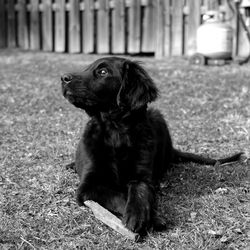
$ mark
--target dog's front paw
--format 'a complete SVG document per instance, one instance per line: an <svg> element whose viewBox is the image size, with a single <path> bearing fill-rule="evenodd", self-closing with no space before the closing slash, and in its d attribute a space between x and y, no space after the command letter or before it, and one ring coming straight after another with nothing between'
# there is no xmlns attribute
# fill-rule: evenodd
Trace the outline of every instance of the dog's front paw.
<svg viewBox="0 0 250 250"><path fill-rule="evenodd" d="M76 192L76 201L79 206L83 206L84 205L84 201L86 200L82 192L79 191L79 188Z"/></svg>
<svg viewBox="0 0 250 250"><path fill-rule="evenodd" d="M151 217L151 210L149 205L147 204L140 204L136 203L134 204L128 204L126 208L125 213L123 217L123 222L125 226L129 229L134 232L139 233L145 232L149 225Z"/></svg>
<svg viewBox="0 0 250 250"><path fill-rule="evenodd" d="M91 198L90 193L91 193L90 191L86 189L84 185L80 185L76 191L76 201L79 206L83 206L85 201L88 200L92 199Z"/></svg>

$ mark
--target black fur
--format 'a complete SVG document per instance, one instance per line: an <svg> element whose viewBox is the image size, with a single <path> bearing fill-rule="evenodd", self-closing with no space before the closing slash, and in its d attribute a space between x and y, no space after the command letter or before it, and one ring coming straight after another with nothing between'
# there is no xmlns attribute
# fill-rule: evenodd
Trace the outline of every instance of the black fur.
<svg viewBox="0 0 250 250"><path fill-rule="evenodd" d="M174 163L192 161L203 164L212 164L238 160L240 154L217 161L192 154L181 152L173 148L171 138L165 120L158 110L148 109L147 104L157 99L158 91L154 83L148 74L138 63L123 58L110 57L96 60L84 72L65 74L62 78L63 95L75 106L85 110L90 117L77 149L74 167L80 178L80 184L77 191L77 201L81 206L85 200L91 199L99 203L117 215L122 217L124 223L130 230L141 233L150 227L158 228L164 226L164 221L158 216L156 211L155 188L165 171Z"/></svg>

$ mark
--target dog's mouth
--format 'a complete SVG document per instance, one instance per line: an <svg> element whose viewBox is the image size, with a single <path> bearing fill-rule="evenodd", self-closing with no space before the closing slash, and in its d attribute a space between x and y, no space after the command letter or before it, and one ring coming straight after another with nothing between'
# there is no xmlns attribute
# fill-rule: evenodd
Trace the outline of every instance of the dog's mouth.
<svg viewBox="0 0 250 250"><path fill-rule="evenodd" d="M63 88L63 96L72 104L76 107L82 109L86 111L93 108L97 104L92 100L85 97L87 96L82 95L78 95L76 94L71 90L67 88Z"/></svg>
<svg viewBox="0 0 250 250"><path fill-rule="evenodd" d="M76 98L75 98L74 94L71 90L67 89L64 88L63 91L63 95L70 103L74 104Z"/></svg>

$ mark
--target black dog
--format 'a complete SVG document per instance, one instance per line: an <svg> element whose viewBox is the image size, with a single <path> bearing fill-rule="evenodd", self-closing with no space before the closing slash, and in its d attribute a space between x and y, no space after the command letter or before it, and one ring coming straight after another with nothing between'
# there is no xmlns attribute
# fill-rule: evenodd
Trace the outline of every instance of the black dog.
<svg viewBox="0 0 250 250"><path fill-rule="evenodd" d="M186 162L191 161L202 164L224 163L239 160L241 153L228 158L217 160L206 158L189 153L183 153L173 148L171 139L167 125L159 111L147 108L147 104L157 99L158 91L153 81L146 72L139 64L123 58L107 57L94 62L82 72L66 74L62 76L62 84L63 94L73 105L86 111L90 118L76 152L75 168L80 178L80 183L77 193L77 200L81 206L85 200L92 199L123 218L123 222L130 230L141 233L150 227L157 228L164 226L164 221L156 214L155 188L165 171L170 167L171 163Z"/></svg>

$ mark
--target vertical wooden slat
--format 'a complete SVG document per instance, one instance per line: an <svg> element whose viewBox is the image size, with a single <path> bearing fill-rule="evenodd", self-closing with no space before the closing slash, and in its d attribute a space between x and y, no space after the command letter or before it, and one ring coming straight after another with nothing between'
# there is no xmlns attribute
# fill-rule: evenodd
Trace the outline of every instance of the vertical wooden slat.
<svg viewBox="0 0 250 250"><path fill-rule="evenodd" d="M30 47L32 50L36 50L40 49L40 38L39 21L39 0L32 0L30 3L31 7L30 18Z"/></svg>
<svg viewBox="0 0 250 250"><path fill-rule="evenodd" d="M128 38L128 52L131 53L139 53L140 51L140 33L141 31L140 26L141 14L140 7L141 9L140 0L132 0L134 1L130 1L129 13L128 18L129 18L128 23L129 21Z"/></svg>
<svg viewBox="0 0 250 250"><path fill-rule="evenodd" d="M18 46L23 49L28 49L29 47L28 29L27 16L27 8L26 1L24 0L18 0L18 21L17 26L18 24L18 29L17 36Z"/></svg>
<svg viewBox="0 0 250 250"><path fill-rule="evenodd" d="M238 36L239 34L238 47L238 53L239 57L244 57L242 58L249 56L249 42L247 37L246 32L244 29L243 25L240 21L239 23L239 31Z"/></svg>
<svg viewBox="0 0 250 250"><path fill-rule="evenodd" d="M124 53L125 51L125 7L124 0L115 0L114 4L114 8L112 14L112 53Z"/></svg>
<svg viewBox="0 0 250 250"><path fill-rule="evenodd" d="M52 40L53 42L53 37L52 30L53 32L52 25L52 1L50 0L43 0L42 2L43 6L42 19L42 47L44 51L52 51L53 47Z"/></svg>
<svg viewBox="0 0 250 250"><path fill-rule="evenodd" d="M163 56L168 56L170 55L171 43L171 27L170 4L170 0L157 0L157 5L156 10L157 8L156 14L155 14L157 22L156 29L156 39L155 56L159 58Z"/></svg>
<svg viewBox="0 0 250 250"><path fill-rule="evenodd" d="M16 34L15 19L15 15L14 0L10 0L8 1L7 2L8 20L8 36L7 40L8 44L8 47L15 47L16 45Z"/></svg>
<svg viewBox="0 0 250 250"><path fill-rule="evenodd" d="M187 24L187 34L186 39L187 37L186 46L187 50L186 53L187 55L191 55L195 53L196 51L196 38L197 30L200 24L201 19L201 15L200 10L201 10L200 1L188 0L188 8L189 10Z"/></svg>
<svg viewBox="0 0 250 250"><path fill-rule="evenodd" d="M227 23L229 25L233 28L233 47L232 56L234 59L238 52L238 47L239 29L239 16L237 12L236 11L236 7L234 3L232 2L231 1L231 6L234 10L234 15L232 14L232 10L228 4L228 0L222 0L221 3L221 7L224 12L225 10L225 19L228 20Z"/></svg>
<svg viewBox="0 0 250 250"><path fill-rule="evenodd" d="M5 2L4 0L0 0L0 25L1 23L0 28L0 48L6 47L6 35L7 37L6 31L6 27L5 10Z"/></svg>
<svg viewBox="0 0 250 250"><path fill-rule="evenodd" d="M156 35L155 52L155 56L158 58L160 58L164 56L164 27L165 23L164 16L164 0L157 0L156 3Z"/></svg>
<svg viewBox="0 0 250 250"><path fill-rule="evenodd" d="M109 0L98 0L99 5L97 17L97 53L109 53Z"/></svg>
<svg viewBox="0 0 250 250"><path fill-rule="evenodd" d="M219 1L217 0L205 0L204 3L204 4L207 8L207 10L217 10L219 5Z"/></svg>
<svg viewBox="0 0 250 250"><path fill-rule="evenodd" d="M164 4L163 3L164 17L164 56L170 56L171 52L171 18L171 13L170 8L171 8L170 4L170 0L163 0Z"/></svg>
<svg viewBox="0 0 250 250"><path fill-rule="evenodd" d="M83 52L86 53L93 53L94 51L94 1L92 0L85 0L84 3L84 10L82 14L83 16L82 21L83 19L82 32L82 42Z"/></svg>
<svg viewBox="0 0 250 250"><path fill-rule="evenodd" d="M66 21L65 0L56 0L55 2L56 6L55 15L55 46L54 50L57 52L65 52L66 48Z"/></svg>
<svg viewBox="0 0 250 250"><path fill-rule="evenodd" d="M141 48L142 52L154 52L155 44L155 39L156 29L155 31L156 24L155 20L156 14L156 7L157 1L153 0L148 0L148 3L145 8L145 12L143 21L142 32L142 43Z"/></svg>
<svg viewBox="0 0 250 250"><path fill-rule="evenodd" d="M69 32L68 36L69 42L69 52L72 53L76 53L80 52L80 10L79 0L70 0L69 20Z"/></svg>
<svg viewBox="0 0 250 250"><path fill-rule="evenodd" d="M183 28L183 4L184 6L183 0L174 0L176 1L172 1L172 35L171 33L172 39L172 55L177 56L182 55L183 51L183 33L184 35Z"/></svg>

